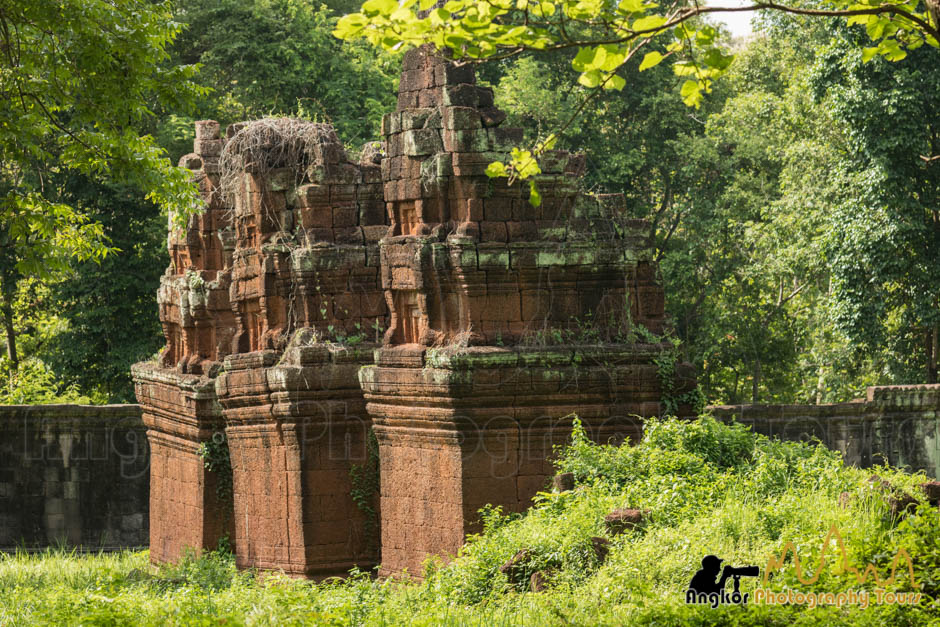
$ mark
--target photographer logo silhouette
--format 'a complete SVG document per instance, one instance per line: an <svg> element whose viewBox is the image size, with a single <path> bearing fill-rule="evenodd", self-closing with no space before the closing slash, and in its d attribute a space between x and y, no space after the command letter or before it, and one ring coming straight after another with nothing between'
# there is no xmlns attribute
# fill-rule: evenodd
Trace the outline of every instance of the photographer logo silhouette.
<svg viewBox="0 0 940 627"><path fill-rule="evenodd" d="M706 555L702 560L702 567L693 577L686 592L686 604L706 604L716 609L719 605L745 605L748 601L749 593L740 593L740 577L757 577L759 573L759 567L755 566L733 567L727 564L722 570L721 565L723 560L714 555ZM725 588L728 577L733 578L733 591L729 594Z"/></svg>

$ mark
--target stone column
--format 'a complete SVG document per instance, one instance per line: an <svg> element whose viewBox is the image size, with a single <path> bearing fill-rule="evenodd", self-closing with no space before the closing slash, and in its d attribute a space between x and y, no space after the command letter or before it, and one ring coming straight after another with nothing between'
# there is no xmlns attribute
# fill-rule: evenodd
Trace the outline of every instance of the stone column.
<svg viewBox="0 0 940 627"><path fill-rule="evenodd" d="M345 574L352 566L371 567L378 561L377 454L369 449L370 425L357 375L360 365L371 363L373 350L387 325L387 311L379 276L378 242L388 230L375 147L363 151L364 160L353 164L330 126L283 119L249 122L230 139L223 162L243 166L225 174L238 182L234 203L236 241L230 298L236 318L235 352L227 358L216 385L231 451L234 482L236 557L238 566L280 570L292 575L318 578Z"/></svg>

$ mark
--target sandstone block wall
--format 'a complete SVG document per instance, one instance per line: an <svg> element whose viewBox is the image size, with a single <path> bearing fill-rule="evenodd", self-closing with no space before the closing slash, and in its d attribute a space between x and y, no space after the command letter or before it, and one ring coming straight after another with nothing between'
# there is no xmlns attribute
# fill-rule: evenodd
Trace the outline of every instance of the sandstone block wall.
<svg viewBox="0 0 940 627"><path fill-rule="evenodd" d="M146 546L148 542L149 453L139 407L134 405L87 406L67 405L0 406L0 551L64 545L92 551Z"/></svg>
<svg viewBox="0 0 940 627"><path fill-rule="evenodd" d="M378 519L353 500L352 467L370 465L366 449L370 424L356 374L360 366L371 361L373 347L388 325L387 309L380 281L378 242L388 231L376 150L364 150L359 163L351 162L331 126L288 120L263 120L245 124L230 137L223 151L223 173L233 190L235 241L230 299L238 323L233 346L216 384L230 446L234 478L237 564L279 570L312 578L346 573L353 565L372 566L378 559Z"/></svg>
<svg viewBox="0 0 940 627"><path fill-rule="evenodd" d="M215 396L214 381L224 357L231 352L237 328L235 314L230 305L233 256L235 246L231 212L221 197L220 157L223 144L218 123L211 121L197 122L194 152L182 157L179 164L190 169L206 206L203 213L191 219L187 229L179 229L171 222L167 241L171 263L161 280L158 296L159 313L167 343L156 363L142 362L131 368L152 452L150 508L152 519L150 531L151 561L158 562L176 561L186 549L216 549L221 539L234 536L231 500L219 497L226 489L219 489L220 475L208 469L199 452L202 444L224 437L221 409Z"/></svg>
<svg viewBox="0 0 940 627"><path fill-rule="evenodd" d="M708 408L716 418L727 421L734 420L751 427L755 432L785 440L810 441L815 437L829 448L843 452L847 463L863 467L885 463L918 471L922 470L932 477L940 479L940 385L895 386L869 387L866 398L846 403L819 405L798 404L714 406Z"/></svg>
<svg viewBox="0 0 940 627"><path fill-rule="evenodd" d="M186 550L216 549L223 538L233 538L233 517L231 500L224 497L225 490L218 485L224 478L206 468L206 460L199 454L202 444L221 438L224 431L220 408L215 396L214 381L206 375L187 375L153 364L142 363L133 367L137 398L140 404L151 450L150 488L150 557L156 563L177 561Z"/></svg>

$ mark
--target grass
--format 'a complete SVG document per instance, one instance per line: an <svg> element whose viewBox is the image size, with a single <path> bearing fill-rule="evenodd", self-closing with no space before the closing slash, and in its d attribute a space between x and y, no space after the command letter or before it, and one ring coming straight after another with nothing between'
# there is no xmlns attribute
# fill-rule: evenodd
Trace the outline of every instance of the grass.
<svg viewBox="0 0 940 627"><path fill-rule="evenodd" d="M483 511L485 531L469 539L460 556L448 565L429 559L423 583L373 579L366 573L319 584L273 575L237 571L230 556L214 553L160 568L150 567L146 551L84 556L63 550L0 556L0 625L69 624L100 625L175 624L197 625L402 624L539 625L543 624L744 625L940 625L940 520L937 509L924 503L907 516L892 515L888 493L916 495L924 477L889 468L861 470L845 466L838 455L819 446L771 441L735 425L727 426L705 418L692 422L650 420L642 444L619 447L593 445L576 424L571 445L560 454L558 467L576 476L576 489L562 494L542 493L527 514L506 516L495 508ZM717 554L728 564L766 566L768 557L792 541L809 571L815 571L822 540L833 524L843 537L850 565L874 564L884 577L897 550L903 548L912 556L917 587L925 595L917 606L886 605L827 607L745 605L712 607L685 604L684 591L704 554ZM789 564L768 583L769 588L833 592L876 588L871 581L861 585L831 559L814 585L799 584ZM646 525L610 538L610 554L602 561L593 550L591 537L606 536L602 517L613 509L627 506L651 510ZM527 579L511 583L498 567L524 547L531 557L521 568L545 573L550 585L545 592L530 593ZM742 591L754 592L755 580L742 580ZM910 583L900 578L892 589L911 590ZM846 507L840 505L841 493L852 495ZM886 491L872 476L891 483Z"/></svg>

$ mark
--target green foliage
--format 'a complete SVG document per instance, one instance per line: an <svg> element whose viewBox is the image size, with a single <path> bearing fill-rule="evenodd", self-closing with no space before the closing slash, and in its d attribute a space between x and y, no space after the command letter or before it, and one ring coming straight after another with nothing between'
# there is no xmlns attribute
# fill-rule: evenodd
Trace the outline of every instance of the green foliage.
<svg viewBox="0 0 940 627"><path fill-rule="evenodd" d="M76 384L62 386L50 368L40 360L32 358L21 361L15 369L7 358L0 356L0 405L84 404L100 404L107 401L100 395L83 395Z"/></svg>
<svg viewBox="0 0 940 627"><path fill-rule="evenodd" d="M198 453L204 464L205 468L216 475L216 495L219 503L231 504L233 499L233 473L228 442L224 432L220 431L213 434L211 439L200 444Z"/></svg>
<svg viewBox="0 0 940 627"><path fill-rule="evenodd" d="M234 556L228 551L217 551L205 552L198 556L192 549L186 549L177 563L161 565L151 582L151 588L164 588L186 586L213 592L217 592L229 588L239 579L251 575L241 574L236 570Z"/></svg>
<svg viewBox="0 0 940 627"><path fill-rule="evenodd" d="M364 533L367 538L377 538L380 522L378 513L375 508L380 491L380 474L378 442L374 430L370 428L366 439L367 459L362 465L354 464L350 466L350 481L352 486L350 494L356 506L365 517L364 528Z"/></svg>
<svg viewBox="0 0 940 627"><path fill-rule="evenodd" d="M618 74L635 57L639 62L638 72L654 67L670 54L682 58L672 68L684 80L678 92L686 105L699 108L715 79L727 71L734 57L723 50L719 31L699 17L716 9L676 2L666 4L629 0L617 4L590 0L486 0L449 0L444 6L435 6L434 0L367 0L359 12L344 16L338 23L334 34L345 39L365 38L374 45L396 52L426 43L451 52L455 58L500 59L534 51L576 51L570 65L578 74L577 83L596 94L605 89L622 90L628 80ZM810 13L846 16L850 24L865 23L869 37L878 45L865 51L867 58L879 56L896 61L925 43L940 48L937 15L932 17L924 3L916 0L910 5L881 4L861 5L842 0ZM531 159L512 158L516 176L523 179L538 175L537 171L526 173L522 167ZM775 5L763 8L785 11L802 10L802 6Z"/></svg>
<svg viewBox="0 0 940 627"><path fill-rule="evenodd" d="M0 57L0 121L0 156L4 165L0 177L0 234L6 255L15 258L16 268L25 275L44 276L62 269L69 258L101 258L109 249L99 227L79 208L61 202L48 184L49 176L63 170L79 172L98 180L110 179L135 182L161 208L184 217L196 211L197 192L187 173L172 166L151 136L138 134L137 127L151 117L155 99L165 106L184 108L200 91L191 80L195 68L163 65L168 47L178 32L178 25L171 20L167 4L128 0L91 4L77 0L61 0L57 2L12 2L5 5L0 33L0 46L7 52Z"/></svg>
<svg viewBox="0 0 940 627"><path fill-rule="evenodd" d="M199 103L199 115L219 120L223 124L277 114L292 115L333 123L341 138L356 149L364 142L378 137L381 116L394 105L399 61L363 43L343 43L330 36L337 20L334 11L324 5L296 0L253 0L249 2L234 0L181 0L176 16L186 27L173 46L172 56L185 64L200 64L200 80L214 91ZM161 131L173 154L180 155L190 151L192 121L169 115Z"/></svg>
<svg viewBox="0 0 940 627"><path fill-rule="evenodd" d="M837 327L857 345L872 351L885 347L885 369L899 379L921 380L940 324L940 235L937 226L940 197L940 168L925 163L923 159L940 152L940 69L931 50L914 50L899 64L888 64L881 59L867 63L848 46L857 39L850 33L838 33L839 38L819 55L811 85L832 110L835 121L848 129L846 151L837 164L842 182L855 190L832 207L829 231L823 241L823 250L831 262L833 301L832 315ZM936 370L927 366L927 378L936 378Z"/></svg>
<svg viewBox="0 0 940 627"><path fill-rule="evenodd" d="M105 396L112 402L134 401L129 365L154 353L163 342L155 302L159 278L166 266L166 222L156 205L143 199L141 178L116 171L111 178L77 168L41 171L47 195L59 204L54 211L41 207L0 220L0 285L13 310L14 342L20 344L20 358L41 360L55 373L56 389L75 384L84 395ZM341 137L354 148L377 136L381 115L394 105L398 61L366 44L339 42L330 35L336 19L329 8L300 1L214 2L183 0L172 5L151 5L163 21L159 27L174 35L160 44L163 53L149 60L154 77L174 77L176 96L162 99L151 93L146 102L153 115L127 112L126 126L166 149L173 160L192 150L194 119L215 118L224 124L271 113L292 114L334 122ZM48 296L26 303L17 295L36 290L26 277L42 275ZM129 71L142 70L149 48L138 50L110 50L118 61L126 54L139 54L141 66L131 65ZM198 64L202 69L194 77L212 90L195 89L175 68L183 66L190 77ZM350 345L365 339L365 332L342 338ZM146 25L153 28L152 16L138 16ZM123 94L116 105L123 105L132 94ZM99 102L103 119L112 114ZM115 11L132 6L129 2L116 5ZM56 146L50 143L49 154L55 156ZM110 74L93 80L109 81ZM95 54L109 54L106 46Z"/></svg>
<svg viewBox="0 0 940 627"><path fill-rule="evenodd" d="M100 390L113 402L135 402L129 366L155 353L164 343L154 300L165 264L166 220L152 203L142 202L135 190L124 186L105 186L94 184L82 176L67 180L65 191L73 204L87 208L88 214L99 223L117 251L100 262L73 262L73 272L69 278L51 285L48 307L65 325L36 351L48 362L62 382L76 385L83 390Z"/></svg>
<svg viewBox="0 0 940 627"><path fill-rule="evenodd" d="M692 422L682 422L671 420L649 419L644 424L644 443L648 446L671 451L683 451L696 455L720 468L731 468L750 461L756 444L756 436L745 427L738 424L725 425L708 416Z"/></svg>

